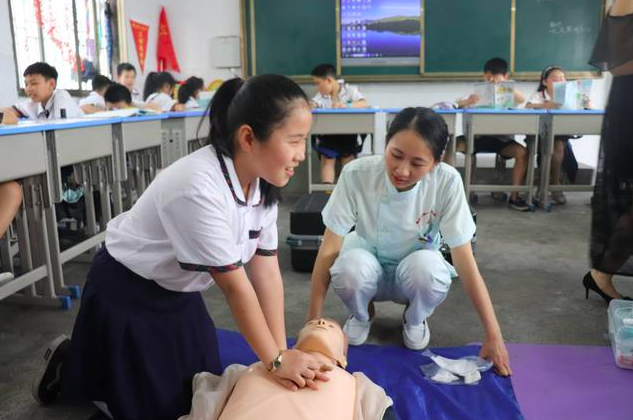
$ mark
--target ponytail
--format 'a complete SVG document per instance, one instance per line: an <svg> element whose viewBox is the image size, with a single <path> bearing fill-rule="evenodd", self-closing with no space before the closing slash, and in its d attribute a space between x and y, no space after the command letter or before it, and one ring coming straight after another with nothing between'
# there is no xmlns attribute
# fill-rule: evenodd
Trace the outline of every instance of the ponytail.
<svg viewBox="0 0 633 420"><path fill-rule="evenodd" d="M172 87L176 84L176 81L172 75L168 72L151 72L147 75L146 79L143 92L143 99L146 100L152 94L156 92L166 84Z"/></svg>

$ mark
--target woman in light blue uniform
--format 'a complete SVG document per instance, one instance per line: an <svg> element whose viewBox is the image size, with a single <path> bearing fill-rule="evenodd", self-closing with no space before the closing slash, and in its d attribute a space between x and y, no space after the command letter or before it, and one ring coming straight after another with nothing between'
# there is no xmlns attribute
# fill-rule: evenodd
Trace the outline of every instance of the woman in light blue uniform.
<svg viewBox="0 0 633 420"><path fill-rule="evenodd" d="M385 154L358 159L344 168L333 194L322 213L326 229L313 272L309 319L320 317L325 296L330 283L351 314L344 327L351 345L361 345L368 337L374 310L373 301L393 301L407 305L404 313L403 340L408 348L419 350L429 345L430 334L427 319L446 297L453 277L459 274L481 319L485 333L481 355L492 360L501 374L510 374L508 355L486 286L478 270L470 242L475 232L475 226L466 199L460 175L454 168L440 162L448 137L447 127L441 116L426 108L406 108L399 113L389 128ZM439 251L442 238L450 246L455 268L445 261Z"/></svg>

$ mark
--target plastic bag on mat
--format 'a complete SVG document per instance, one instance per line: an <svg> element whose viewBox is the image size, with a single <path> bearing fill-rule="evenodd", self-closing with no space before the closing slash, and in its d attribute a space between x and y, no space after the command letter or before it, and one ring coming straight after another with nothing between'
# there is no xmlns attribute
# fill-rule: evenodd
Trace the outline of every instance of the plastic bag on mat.
<svg viewBox="0 0 633 420"><path fill-rule="evenodd" d="M437 355L427 350L421 354L429 358L434 362L426 365L421 365L420 368L426 378L434 382L443 384L456 385L477 385L481 377L480 372L484 372L492 368L493 363L484 359L474 356L467 356L457 359L450 359Z"/></svg>

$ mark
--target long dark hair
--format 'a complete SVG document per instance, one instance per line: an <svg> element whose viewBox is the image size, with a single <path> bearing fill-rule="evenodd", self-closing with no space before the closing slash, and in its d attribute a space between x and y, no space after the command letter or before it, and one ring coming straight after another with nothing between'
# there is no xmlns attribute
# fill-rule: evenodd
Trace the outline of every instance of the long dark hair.
<svg viewBox="0 0 633 420"><path fill-rule="evenodd" d="M176 84L176 81L172 75L168 72L150 72L147 76L145 82L143 92L143 99L146 100L152 94L156 92L166 84L172 87Z"/></svg>
<svg viewBox="0 0 633 420"><path fill-rule="evenodd" d="M203 79L193 76L184 81L181 85L178 90L178 103L184 104L192 97L197 90L201 90L204 85Z"/></svg>
<svg viewBox="0 0 633 420"><path fill-rule="evenodd" d="M396 116L390 126L386 138L387 144L398 132L409 129L415 131L428 145L431 149L436 162L440 162L441 158L447 144L449 135L447 126L443 118L431 109L423 107L409 107L400 111Z"/></svg>
<svg viewBox="0 0 633 420"><path fill-rule="evenodd" d="M545 91L547 87L545 83L545 81L553 71L558 70L564 73L564 69L562 67L553 65L545 68L542 71L540 78L539 86L538 87L537 92L541 92Z"/></svg>
<svg viewBox="0 0 633 420"><path fill-rule="evenodd" d="M209 143L221 154L233 159L235 152L235 134L238 128L245 124L250 127L258 141L263 142L267 141L274 129L282 125L284 121L297 106L304 106L309 108L309 101L303 90L294 82L288 78L278 75L259 75L246 80L239 78L230 79L222 84L213 97L208 110L210 124ZM261 193L264 198L264 205L269 206L279 201L280 197L279 188L274 186L263 179L259 179Z"/></svg>

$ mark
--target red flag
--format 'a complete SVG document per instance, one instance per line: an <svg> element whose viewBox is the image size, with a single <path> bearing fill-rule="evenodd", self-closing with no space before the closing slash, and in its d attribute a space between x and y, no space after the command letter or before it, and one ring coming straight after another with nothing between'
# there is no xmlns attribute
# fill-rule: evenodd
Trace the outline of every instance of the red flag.
<svg viewBox="0 0 633 420"><path fill-rule="evenodd" d="M130 23L135 45L139 62L142 74L144 72L144 68L147 52L147 48L148 34L149 26L132 20L130 20Z"/></svg>
<svg viewBox="0 0 633 420"><path fill-rule="evenodd" d="M165 9L163 6L161 9L159 20L158 38L157 49L157 56L158 70L160 71L173 70L177 72L181 72L179 66L172 41L169 26L167 20Z"/></svg>

